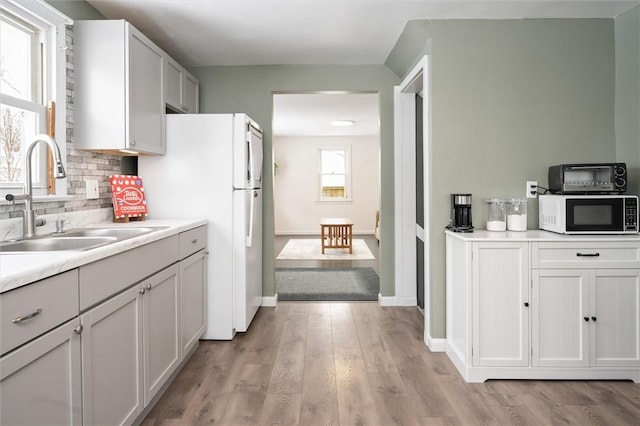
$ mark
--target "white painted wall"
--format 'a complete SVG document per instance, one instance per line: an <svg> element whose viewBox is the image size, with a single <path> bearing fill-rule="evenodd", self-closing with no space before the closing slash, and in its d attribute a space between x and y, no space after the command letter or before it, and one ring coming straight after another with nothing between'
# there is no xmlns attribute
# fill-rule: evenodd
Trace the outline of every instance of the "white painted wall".
<svg viewBox="0 0 640 426"><path fill-rule="evenodd" d="M379 139L377 135L367 136L327 136L323 137L305 136L273 136L274 161L279 165L274 181L275 231L276 235L303 235L320 233L319 219L327 217L350 217L354 223L353 234L372 234L374 230L375 213L379 208L380 180L379 175ZM321 147L351 146L352 202L320 202L318 184L318 152Z"/></svg>

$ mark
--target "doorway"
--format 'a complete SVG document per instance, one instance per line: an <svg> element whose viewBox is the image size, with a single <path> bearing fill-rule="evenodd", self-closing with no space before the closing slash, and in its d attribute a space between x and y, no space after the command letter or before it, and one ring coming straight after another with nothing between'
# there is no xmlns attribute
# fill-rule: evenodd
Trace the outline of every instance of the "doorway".
<svg viewBox="0 0 640 426"><path fill-rule="evenodd" d="M279 300L324 300L353 300L364 297L379 299L379 243L376 237L376 221L380 207L380 162L379 101L377 92L287 92L273 94L273 120L274 198L276 290ZM368 297L350 294L348 285L339 286L344 292L327 289L311 295L308 288L304 296L312 299L290 299L291 288L282 289L284 280L298 280L303 272L308 285L315 282L319 288L326 282L340 279L336 274L341 271L359 276L348 281L367 282ZM328 248L321 254L320 220L327 219L351 219L352 249ZM375 277L377 287L374 297L372 283Z"/></svg>

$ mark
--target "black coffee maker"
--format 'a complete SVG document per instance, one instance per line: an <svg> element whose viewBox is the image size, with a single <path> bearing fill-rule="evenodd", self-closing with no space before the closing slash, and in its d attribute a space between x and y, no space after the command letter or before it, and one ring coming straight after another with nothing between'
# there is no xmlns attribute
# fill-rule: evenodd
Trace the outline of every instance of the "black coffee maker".
<svg viewBox="0 0 640 426"><path fill-rule="evenodd" d="M472 203L472 194L451 194L451 210L450 223L446 228L450 229L455 232L473 232L471 207Z"/></svg>

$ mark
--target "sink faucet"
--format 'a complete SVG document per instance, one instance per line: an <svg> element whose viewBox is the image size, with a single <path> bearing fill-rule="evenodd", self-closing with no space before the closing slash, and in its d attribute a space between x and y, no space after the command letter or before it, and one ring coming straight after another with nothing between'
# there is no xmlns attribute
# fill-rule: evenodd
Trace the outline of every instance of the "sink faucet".
<svg viewBox="0 0 640 426"><path fill-rule="evenodd" d="M39 134L34 137L28 142L28 146L25 158L25 177L24 194L17 195L11 194L7 194L5 199L11 203L17 200L25 200L25 208L23 218L23 238L32 238L35 234L35 228L44 224L44 221L37 224L34 211L32 205L32 189L31 160L32 154L37 143L42 142L46 143L50 148L53 155L54 163L54 169L53 174L56 179L60 179L66 177L66 173L62 161L59 147L54 139L45 134Z"/></svg>

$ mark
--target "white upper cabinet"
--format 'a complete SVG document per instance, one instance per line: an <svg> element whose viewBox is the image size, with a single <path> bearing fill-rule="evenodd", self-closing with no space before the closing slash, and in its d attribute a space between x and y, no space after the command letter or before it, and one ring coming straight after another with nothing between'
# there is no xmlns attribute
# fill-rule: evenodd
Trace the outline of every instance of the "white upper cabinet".
<svg viewBox="0 0 640 426"><path fill-rule="evenodd" d="M92 21L75 21L74 28L75 112L75 126L74 133L76 147L80 149L121 153L165 154L165 139L163 127L164 105L163 51L129 23L122 20L96 20Z"/></svg>
<svg viewBox="0 0 640 426"><path fill-rule="evenodd" d="M182 66L169 56L164 54L164 84L165 102L168 107L173 110L182 113L199 113L198 101L199 83L197 79L182 67Z"/></svg>

